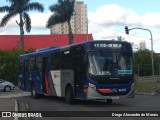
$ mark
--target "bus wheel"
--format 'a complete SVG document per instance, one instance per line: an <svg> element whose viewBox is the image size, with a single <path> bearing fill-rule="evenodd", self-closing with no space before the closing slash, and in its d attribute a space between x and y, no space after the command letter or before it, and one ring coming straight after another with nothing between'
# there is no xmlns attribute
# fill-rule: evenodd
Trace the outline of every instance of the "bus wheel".
<svg viewBox="0 0 160 120"><path fill-rule="evenodd" d="M110 104L112 104L113 100L111 99L107 99L107 103Z"/></svg>
<svg viewBox="0 0 160 120"><path fill-rule="evenodd" d="M33 98L37 99L39 96L36 92L34 83L32 86L31 95Z"/></svg>
<svg viewBox="0 0 160 120"><path fill-rule="evenodd" d="M71 86L69 86L66 88L65 95L65 99L66 103L68 103L73 104L74 102L74 95L73 90Z"/></svg>

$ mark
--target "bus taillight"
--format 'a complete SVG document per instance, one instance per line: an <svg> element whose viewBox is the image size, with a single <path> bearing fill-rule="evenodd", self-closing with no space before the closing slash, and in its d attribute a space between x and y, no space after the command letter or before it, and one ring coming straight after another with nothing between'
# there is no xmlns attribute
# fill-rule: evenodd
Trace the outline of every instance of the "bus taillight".
<svg viewBox="0 0 160 120"><path fill-rule="evenodd" d="M104 93L111 93L112 90L110 89L98 89L99 92Z"/></svg>
<svg viewBox="0 0 160 120"><path fill-rule="evenodd" d="M84 93L88 92L87 91L87 88L84 88Z"/></svg>
<svg viewBox="0 0 160 120"><path fill-rule="evenodd" d="M87 91L87 86L85 84L83 91L85 94Z"/></svg>

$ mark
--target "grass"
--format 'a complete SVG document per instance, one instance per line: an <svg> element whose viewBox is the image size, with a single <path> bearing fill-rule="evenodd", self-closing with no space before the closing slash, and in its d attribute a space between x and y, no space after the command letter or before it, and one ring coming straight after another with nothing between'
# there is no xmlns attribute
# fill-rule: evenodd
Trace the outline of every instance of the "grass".
<svg viewBox="0 0 160 120"><path fill-rule="evenodd" d="M151 93L155 92L155 91L158 87L160 90L160 82L152 82L142 83L136 82L136 86L135 84L136 90L138 92Z"/></svg>

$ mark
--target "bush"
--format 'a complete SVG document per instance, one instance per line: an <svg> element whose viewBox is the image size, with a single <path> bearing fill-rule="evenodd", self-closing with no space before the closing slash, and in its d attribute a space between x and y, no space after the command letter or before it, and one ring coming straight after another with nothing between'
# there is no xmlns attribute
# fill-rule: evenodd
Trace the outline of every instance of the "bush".
<svg viewBox="0 0 160 120"><path fill-rule="evenodd" d="M27 53L25 52L20 50L16 50L14 51L0 51L0 79L8 80L9 81L15 84L16 85L18 85L18 56L21 54Z"/></svg>

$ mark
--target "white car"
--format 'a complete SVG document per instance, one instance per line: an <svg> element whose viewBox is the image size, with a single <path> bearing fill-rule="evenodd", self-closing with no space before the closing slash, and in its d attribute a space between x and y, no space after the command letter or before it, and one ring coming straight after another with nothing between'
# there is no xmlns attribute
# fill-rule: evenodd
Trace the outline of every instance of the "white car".
<svg viewBox="0 0 160 120"><path fill-rule="evenodd" d="M14 89L15 87L13 83L0 79L0 90L4 90L2 91L8 92Z"/></svg>

